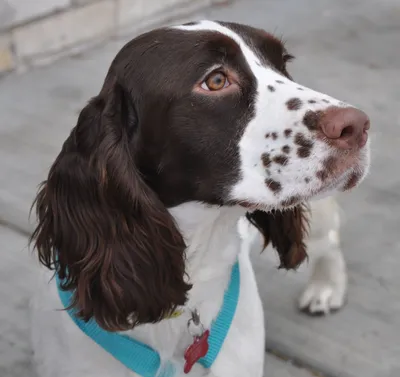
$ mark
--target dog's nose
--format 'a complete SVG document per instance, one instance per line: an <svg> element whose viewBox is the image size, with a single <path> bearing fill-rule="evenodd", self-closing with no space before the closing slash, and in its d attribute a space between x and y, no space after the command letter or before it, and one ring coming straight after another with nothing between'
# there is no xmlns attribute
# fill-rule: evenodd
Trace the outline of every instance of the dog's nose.
<svg viewBox="0 0 400 377"><path fill-rule="evenodd" d="M364 147L368 139L368 135L367 131L370 126L370 121L368 116L363 111L353 108L348 108L330 107L325 111L320 119L320 127L327 138L331 139L338 148L343 149L347 149L360 148Z"/></svg>

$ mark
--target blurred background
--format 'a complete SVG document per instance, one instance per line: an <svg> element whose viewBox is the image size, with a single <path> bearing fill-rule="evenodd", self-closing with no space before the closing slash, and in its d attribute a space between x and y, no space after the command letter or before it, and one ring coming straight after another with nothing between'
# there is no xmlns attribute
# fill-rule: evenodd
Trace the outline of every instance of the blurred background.
<svg viewBox="0 0 400 377"><path fill-rule="evenodd" d="M75 123L78 113L89 98L97 93L112 59L124 43L139 33L156 26L179 23L203 18L236 21L263 28L285 38L288 48L297 58L289 69L295 80L305 85L358 106L367 112L371 119L372 161L371 174L357 191L339 197L345 217L342 233L343 248L348 265L350 282L348 304L342 311L324 318L310 318L296 311L295 301L307 279L306 272L288 273L276 270L276 265L267 262L268 256L257 257L257 276L265 308L267 329L266 352L266 377L400 377L400 126L400 0L88 0L0 0L0 377L36 377L32 369L29 341L29 316L28 305L36 264L30 258L27 242L34 223L28 220L28 213L39 182L43 180L62 143Z"/></svg>

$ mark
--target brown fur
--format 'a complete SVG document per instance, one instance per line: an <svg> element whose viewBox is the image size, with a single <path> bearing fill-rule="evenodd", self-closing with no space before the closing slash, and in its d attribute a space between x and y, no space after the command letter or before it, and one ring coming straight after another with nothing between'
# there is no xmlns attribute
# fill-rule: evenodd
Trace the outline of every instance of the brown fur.
<svg viewBox="0 0 400 377"><path fill-rule="evenodd" d="M262 234L264 238L264 249L270 243L278 252L280 259L280 268L291 269L295 269L307 258L305 239L308 233L309 219L309 211L305 204L301 204L291 209L280 211L275 210L267 213L259 210L247 214L247 218Z"/></svg>
<svg viewBox="0 0 400 377"><path fill-rule="evenodd" d="M159 321L167 314L186 301L186 294L190 287L184 280L185 270L185 243L170 214L152 190L145 184L136 167L127 144L129 131L127 125L135 115L123 108L126 104L121 87L117 83L106 97L101 96L91 101L81 113L77 125L65 143L38 195L36 201L39 224L32 236L39 255L40 262L47 267L56 270L63 282L62 289L75 291L72 307L77 307L79 316L85 320L95 317L100 326L108 330L121 330L131 328L136 324Z"/></svg>

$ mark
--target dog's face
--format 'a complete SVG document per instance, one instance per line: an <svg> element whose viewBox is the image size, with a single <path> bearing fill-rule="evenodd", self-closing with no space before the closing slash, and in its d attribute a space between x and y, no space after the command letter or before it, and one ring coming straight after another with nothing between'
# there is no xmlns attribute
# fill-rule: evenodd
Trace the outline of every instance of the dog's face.
<svg viewBox="0 0 400 377"><path fill-rule="evenodd" d="M317 195L355 187L366 174L369 158L367 139L368 119L364 113L323 94L315 92L292 81L285 66L290 56L280 41L264 31L237 24L204 21L150 32L131 41L118 53L110 68L101 91L81 112L78 122L52 167L49 176L37 198L39 224L33 236L43 264L51 268L54 262L65 288L75 290L74 303L83 318L95 317L104 328L118 331L138 323L157 321L176 306L184 304L189 285L185 281L185 244L167 208L191 201L200 201L211 205L244 206L256 211L249 218L277 248L285 267L295 267L304 257L304 216L301 203ZM279 212L275 210L292 207L293 211Z"/></svg>
<svg viewBox="0 0 400 377"><path fill-rule="evenodd" d="M139 167L167 205L177 205L190 200L197 200L222 205L230 202L270 209L291 206L326 191L343 190L353 187L364 177L368 166L368 146L364 146L369 119L364 117L364 129L356 129L350 118L348 128L360 141L353 140L345 147L338 145L339 136L329 137L323 132L323 122L328 122L337 113L338 123L349 114L346 105L335 99L302 86L291 80L286 67L290 56L280 41L263 31L239 25L201 22L146 34L133 42L120 53L114 63L114 73L132 95L143 139L137 142L144 149L132 148L137 156Z"/></svg>

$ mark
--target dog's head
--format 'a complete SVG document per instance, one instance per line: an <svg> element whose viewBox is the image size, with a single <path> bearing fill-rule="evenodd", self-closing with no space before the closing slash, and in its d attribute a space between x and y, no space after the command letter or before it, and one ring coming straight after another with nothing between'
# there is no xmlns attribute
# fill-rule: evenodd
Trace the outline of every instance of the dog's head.
<svg viewBox="0 0 400 377"><path fill-rule="evenodd" d="M357 185L366 174L369 154L367 140L368 118L364 113L335 99L295 83L288 74L286 64L291 58L280 41L264 31L237 24L204 21L171 28L155 30L140 36L123 47L112 63L100 93L90 101L80 114L77 124L66 141L36 199L39 224L33 235L41 262L49 268L56 268L65 289L74 289L74 305L83 319L95 318L100 325L109 330L127 329L139 323L159 321L178 305L184 305L189 287L185 278L185 242L167 208L191 201L223 206L243 206L252 211L249 218L279 251L283 266L294 267L304 258L305 213L301 203L317 195L347 190Z"/></svg>

